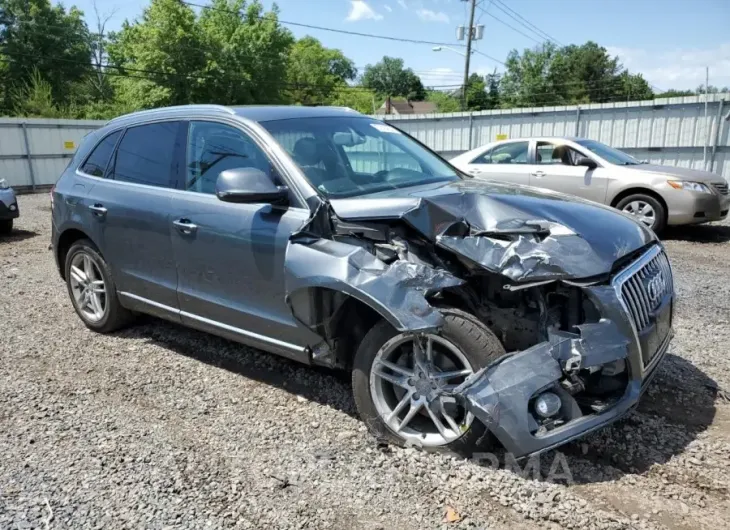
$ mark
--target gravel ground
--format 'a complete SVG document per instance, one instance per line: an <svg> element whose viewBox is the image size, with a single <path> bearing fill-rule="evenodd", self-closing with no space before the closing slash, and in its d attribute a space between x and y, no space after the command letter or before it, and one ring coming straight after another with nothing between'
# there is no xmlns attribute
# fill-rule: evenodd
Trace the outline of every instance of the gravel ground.
<svg viewBox="0 0 730 530"><path fill-rule="evenodd" d="M74 313L49 251L50 211L47 194L20 197L21 217L12 236L0 242L0 528L369 528L688 528L723 528L730 519L730 404L724 389L730 389L730 360L725 346L730 342L730 284L727 275L730 252L730 225L722 224L674 230L665 237L680 297L673 348L638 410L623 421L540 458L541 476L448 456L376 445L356 416L346 377L301 366L265 353L150 318L109 337L89 332ZM550 467L562 476L548 481Z"/></svg>

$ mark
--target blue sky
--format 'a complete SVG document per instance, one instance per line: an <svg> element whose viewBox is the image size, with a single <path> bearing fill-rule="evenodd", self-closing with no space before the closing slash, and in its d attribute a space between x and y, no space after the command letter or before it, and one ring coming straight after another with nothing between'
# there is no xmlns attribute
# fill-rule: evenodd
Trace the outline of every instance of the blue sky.
<svg viewBox="0 0 730 530"><path fill-rule="evenodd" d="M484 25L484 38L476 43L476 49L502 61L510 50L535 46L541 38L505 12L503 5L507 6L562 44L581 44L590 39L605 47L633 72L641 72L656 88L693 88L704 82L705 67L710 67L710 85L730 86L730 0L479 0L475 20ZM456 26L466 23L468 3L461 0L276 0L282 20L362 32L449 43L457 48ZM309 34L319 39L327 46L341 49L360 69L379 60L385 55L400 57L430 86L457 85L463 72L463 57L448 50L434 52L429 45L394 42L288 26L297 37ZM140 15L148 0L95 0L101 14L115 13L107 29L117 29L125 18L132 19ZM471 69L483 74L503 67L498 63L475 53ZM93 23L93 0L65 0L66 5L75 4L85 12L91 27ZM268 9L273 0L262 0ZM190 0L204 5L207 0ZM506 26L504 21L526 35Z"/></svg>

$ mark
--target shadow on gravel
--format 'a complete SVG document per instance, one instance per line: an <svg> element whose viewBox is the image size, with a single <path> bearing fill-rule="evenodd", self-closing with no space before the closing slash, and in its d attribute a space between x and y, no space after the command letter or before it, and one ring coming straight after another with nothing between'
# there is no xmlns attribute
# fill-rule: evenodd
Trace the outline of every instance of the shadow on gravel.
<svg viewBox="0 0 730 530"><path fill-rule="evenodd" d="M202 332L146 316L141 316L138 324L115 334L120 337L140 338L185 356L265 384L274 386L311 401L334 408L353 417L357 417L352 395L350 379L345 373L320 367L307 366L281 357Z"/></svg>
<svg viewBox="0 0 730 530"><path fill-rule="evenodd" d="M690 362L670 353L660 367L656 377L642 397L637 409L619 422L598 430L585 438L564 446L560 450L566 455L574 483L591 483L615 480L626 474L640 474L649 471L654 464L664 464L673 457L684 452L685 448L712 424L716 413L715 402L720 392L716 382ZM554 457L548 452L543 459L549 464Z"/></svg>
<svg viewBox="0 0 730 530"><path fill-rule="evenodd" d="M711 225L701 225L685 226L667 227L661 238L664 241L672 240L702 243L722 243L730 241L730 226L726 225Z"/></svg>
<svg viewBox="0 0 730 530"><path fill-rule="evenodd" d="M38 232L25 230L21 229L15 229L8 235L0 235L0 245L13 243L19 241L32 238L38 236L39 234Z"/></svg>

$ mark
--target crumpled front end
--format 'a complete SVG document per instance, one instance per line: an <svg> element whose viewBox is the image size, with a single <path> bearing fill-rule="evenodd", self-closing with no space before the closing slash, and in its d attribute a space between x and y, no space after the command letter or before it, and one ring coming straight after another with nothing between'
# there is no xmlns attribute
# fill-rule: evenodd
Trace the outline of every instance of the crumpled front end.
<svg viewBox="0 0 730 530"><path fill-rule="evenodd" d="M581 202L541 195L532 190L472 182L462 182L424 190L405 196L340 200L316 204L310 222L291 238L285 261L287 300L295 317L322 340L312 347L312 362L343 367L372 315L382 317L401 333L438 333L444 322L440 307L456 307L471 314L489 332L497 336L508 354L475 374L456 388L437 390L445 397L459 402L491 430L506 448L518 458L559 445L618 418L634 406L670 341L674 293L668 259L652 233L620 213Z"/></svg>
<svg viewBox="0 0 730 530"><path fill-rule="evenodd" d="M611 285L583 288L601 315L599 322L577 326L577 333L549 332L548 340L505 358L473 375L452 393L476 416L485 423L506 449L518 457L542 452L567 442L618 419L634 407L668 348L672 335L674 292L669 264L661 248L657 246L649 250L612 280Z"/></svg>

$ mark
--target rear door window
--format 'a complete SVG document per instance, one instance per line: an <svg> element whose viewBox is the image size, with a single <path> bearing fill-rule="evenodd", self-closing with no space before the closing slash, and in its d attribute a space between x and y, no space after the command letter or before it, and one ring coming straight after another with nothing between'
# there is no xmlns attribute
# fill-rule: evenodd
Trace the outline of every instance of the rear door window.
<svg viewBox="0 0 730 530"><path fill-rule="evenodd" d="M472 161L471 164L528 164L528 154L529 142L525 141L517 141L499 145L487 151Z"/></svg>
<svg viewBox="0 0 730 530"><path fill-rule="evenodd" d="M176 163L178 150L180 146L181 130L184 134L186 127L185 122L176 121L155 123L128 128L120 142L115 155L115 163L111 177L119 181L161 187L176 187Z"/></svg>
<svg viewBox="0 0 730 530"><path fill-rule="evenodd" d="M105 171L115 146L122 131L116 131L105 137L93 150L87 159L81 167L80 171L88 175L99 177L103 177Z"/></svg>

